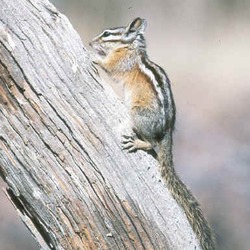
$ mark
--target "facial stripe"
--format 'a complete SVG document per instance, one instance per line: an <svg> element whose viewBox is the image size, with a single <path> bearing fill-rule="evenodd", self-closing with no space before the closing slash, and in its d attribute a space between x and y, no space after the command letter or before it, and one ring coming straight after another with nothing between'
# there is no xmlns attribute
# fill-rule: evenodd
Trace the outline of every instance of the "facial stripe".
<svg viewBox="0 0 250 250"><path fill-rule="evenodd" d="M116 42L122 39L121 38L121 37L125 29L126 28L115 28L111 29L107 29L102 32L99 36L100 39L104 42Z"/></svg>
<svg viewBox="0 0 250 250"><path fill-rule="evenodd" d="M109 28L108 31L112 32L110 33L115 32L113 33L118 32L124 33L123 32L125 31L125 27L117 27L113 28Z"/></svg>
<svg viewBox="0 0 250 250"><path fill-rule="evenodd" d="M102 32L101 35L101 36L106 32L110 33L112 35L119 35L123 34L123 33L125 30L125 28L110 28L112 29L107 29Z"/></svg>
<svg viewBox="0 0 250 250"><path fill-rule="evenodd" d="M116 34L112 34L106 37L102 37L102 40L105 41L115 41L120 40L121 36L122 35Z"/></svg>

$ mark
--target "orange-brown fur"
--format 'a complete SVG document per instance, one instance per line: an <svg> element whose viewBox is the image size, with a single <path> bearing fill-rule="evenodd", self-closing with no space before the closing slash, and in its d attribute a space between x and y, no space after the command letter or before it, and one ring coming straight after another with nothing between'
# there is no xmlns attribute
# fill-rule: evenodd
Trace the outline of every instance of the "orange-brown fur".
<svg viewBox="0 0 250 250"><path fill-rule="evenodd" d="M138 65L136 63L129 71L121 72L122 71L115 72L114 77L115 80L124 82L125 88L129 90L132 94L131 98L131 107L150 107L152 103L156 97L152 84L151 80L145 73L141 71ZM119 48L113 51L104 62L106 70L111 72L116 70L118 64L123 62L132 56L132 52L128 48L124 47L123 48Z"/></svg>
<svg viewBox="0 0 250 250"><path fill-rule="evenodd" d="M113 51L110 54L105 60L103 64L105 65L105 69L109 71L112 71L116 69L117 67L117 63L118 65L120 61L121 62L129 56L129 49L125 47L121 48L118 48Z"/></svg>
<svg viewBox="0 0 250 250"><path fill-rule="evenodd" d="M131 106L132 108L137 107L142 107L146 108L151 106L156 97L153 89L151 81L148 76L147 76L140 70L138 66L136 66L133 70L126 74L124 78L125 86L132 94L131 99Z"/></svg>

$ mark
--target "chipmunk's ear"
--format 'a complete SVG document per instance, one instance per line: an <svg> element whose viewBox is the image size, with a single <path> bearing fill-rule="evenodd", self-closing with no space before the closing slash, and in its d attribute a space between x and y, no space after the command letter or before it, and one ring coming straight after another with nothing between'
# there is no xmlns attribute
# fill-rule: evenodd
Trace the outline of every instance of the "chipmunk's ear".
<svg viewBox="0 0 250 250"><path fill-rule="evenodd" d="M125 34L127 36L132 38L133 37L137 36L139 34L143 34L146 28L147 24L145 19L137 18L136 18L126 27L124 35Z"/></svg>

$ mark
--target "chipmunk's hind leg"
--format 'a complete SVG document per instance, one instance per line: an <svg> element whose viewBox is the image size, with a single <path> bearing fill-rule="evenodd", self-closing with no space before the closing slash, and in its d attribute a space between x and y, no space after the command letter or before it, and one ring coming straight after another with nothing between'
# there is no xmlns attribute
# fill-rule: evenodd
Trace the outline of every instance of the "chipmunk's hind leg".
<svg viewBox="0 0 250 250"><path fill-rule="evenodd" d="M135 136L131 136L123 135L122 144L122 149L127 150L129 151L127 152L136 152L137 150L141 150L149 152L149 151L153 150L153 146L150 142L146 141L140 139Z"/></svg>

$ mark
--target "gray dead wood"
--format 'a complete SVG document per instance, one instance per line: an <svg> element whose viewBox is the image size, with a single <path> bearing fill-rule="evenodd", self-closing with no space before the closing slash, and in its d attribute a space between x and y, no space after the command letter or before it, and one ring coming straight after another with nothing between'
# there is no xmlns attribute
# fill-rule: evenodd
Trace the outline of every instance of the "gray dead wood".
<svg viewBox="0 0 250 250"><path fill-rule="evenodd" d="M42 249L137 249L164 249L177 250L200 249L195 236L183 212L169 194L158 173L158 163L144 153L128 154L122 151L120 145L121 134L127 132L128 114L122 103L109 86L101 80L92 64L88 53L82 44L81 40L66 17L59 13L47 0L0 0L0 19L0 173L8 186L7 193L25 223Z"/></svg>

